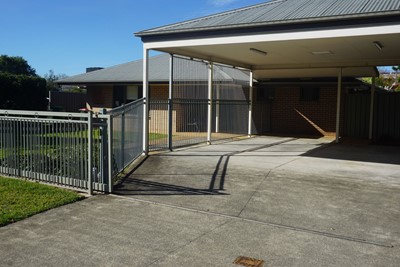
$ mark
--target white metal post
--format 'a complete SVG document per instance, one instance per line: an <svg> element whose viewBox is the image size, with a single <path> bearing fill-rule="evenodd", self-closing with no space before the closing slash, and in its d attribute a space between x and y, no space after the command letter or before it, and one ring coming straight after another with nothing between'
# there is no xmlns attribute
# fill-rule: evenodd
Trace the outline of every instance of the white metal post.
<svg viewBox="0 0 400 267"><path fill-rule="evenodd" d="M336 143L339 143L340 137L340 122L341 106L341 102L342 84L342 68L340 68L338 76L337 96L337 105L336 124Z"/></svg>
<svg viewBox="0 0 400 267"><path fill-rule="evenodd" d="M212 98L213 76L213 62L209 63L208 83L208 114L207 133L207 140L208 144L211 144L212 132L212 108L213 102Z"/></svg>
<svg viewBox="0 0 400 267"><path fill-rule="evenodd" d="M216 86L216 111L215 109L216 114L215 131L217 133L219 132L220 120L220 86L219 82Z"/></svg>
<svg viewBox="0 0 400 267"><path fill-rule="evenodd" d="M172 150L173 146L172 142L173 126L173 78L174 73L173 69L174 65L174 57L171 53L170 58L170 62L169 69L170 67L169 80L169 88L168 107L168 144L169 150L173 151Z"/></svg>
<svg viewBox="0 0 400 267"><path fill-rule="evenodd" d="M149 148L149 106L150 102L149 91L148 74L149 70L149 51L148 49L144 47L143 60L143 97L144 101L143 110L143 152L146 156L148 154Z"/></svg>
<svg viewBox="0 0 400 267"><path fill-rule="evenodd" d="M92 111L89 111L88 114L88 122L87 120L88 126L88 137L88 165L87 163L88 169L88 179L87 183L88 193L90 195L92 195L93 191L93 169L92 171L93 165L92 159L93 153L93 118L92 114L93 115Z"/></svg>
<svg viewBox="0 0 400 267"><path fill-rule="evenodd" d="M249 103L248 120L248 136L251 137L252 133L252 118L253 100L253 71L250 71L250 75L249 92Z"/></svg>
<svg viewBox="0 0 400 267"><path fill-rule="evenodd" d="M112 162L113 152L112 150L113 148L112 144L113 140L113 117L110 115L108 115L107 118L107 124L108 150L108 187L109 185L108 192L111 193L113 188L112 186L113 166L113 160Z"/></svg>
<svg viewBox="0 0 400 267"><path fill-rule="evenodd" d="M369 140L372 140L373 136L373 127L374 119L373 121L374 111L374 106L375 96L376 82L376 78L374 77L372 77L371 92L370 112L369 130Z"/></svg>

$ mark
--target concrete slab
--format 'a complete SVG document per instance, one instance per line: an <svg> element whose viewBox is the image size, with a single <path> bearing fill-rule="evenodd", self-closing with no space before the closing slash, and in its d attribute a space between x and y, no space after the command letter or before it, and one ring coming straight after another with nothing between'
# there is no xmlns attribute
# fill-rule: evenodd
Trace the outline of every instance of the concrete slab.
<svg viewBox="0 0 400 267"><path fill-rule="evenodd" d="M277 137L261 137L210 146L191 148L152 156L133 173L117 191L120 196L98 196L40 214L26 220L0 228L0 266L202 266L235 266L233 262L239 255L264 260L266 266L398 266L400 259L400 153L399 148L368 146L330 145L328 139L313 139Z"/></svg>

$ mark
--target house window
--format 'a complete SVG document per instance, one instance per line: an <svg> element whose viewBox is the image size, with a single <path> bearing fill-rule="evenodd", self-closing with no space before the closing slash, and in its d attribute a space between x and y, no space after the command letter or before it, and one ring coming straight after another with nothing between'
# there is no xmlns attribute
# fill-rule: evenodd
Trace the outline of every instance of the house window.
<svg viewBox="0 0 400 267"><path fill-rule="evenodd" d="M138 99L139 93L138 86L127 86L127 102L130 102Z"/></svg>
<svg viewBox="0 0 400 267"><path fill-rule="evenodd" d="M319 99L319 92L320 88L316 87L304 87L300 88L300 101L318 101Z"/></svg>

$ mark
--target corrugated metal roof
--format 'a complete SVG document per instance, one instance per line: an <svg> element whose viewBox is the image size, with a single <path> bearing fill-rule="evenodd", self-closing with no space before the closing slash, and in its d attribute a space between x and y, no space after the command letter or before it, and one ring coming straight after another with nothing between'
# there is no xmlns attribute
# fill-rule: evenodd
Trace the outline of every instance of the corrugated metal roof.
<svg viewBox="0 0 400 267"><path fill-rule="evenodd" d="M275 0L260 4L217 14L196 19L147 30L135 34L138 36L142 36L155 34L213 29L219 29L252 26L258 26L271 24L292 23L305 20L310 21L315 21L331 19L336 20L357 17L369 17L382 16L390 14L400 14L400 0Z"/></svg>
<svg viewBox="0 0 400 267"><path fill-rule="evenodd" d="M143 79L143 60L140 60L114 66L91 72L80 74L56 81L59 84L73 84L106 83L141 83ZM169 82L169 55L163 54L149 58L149 82ZM238 81L249 82L249 74L241 70L217 65L215 68L214 80L219 81ZM186 60L191 66L187 68L192 72L177 72L175 79L178 80L194 80L198 81L207 80L207 74L205 65L203 66L197 62Z"/></svg>

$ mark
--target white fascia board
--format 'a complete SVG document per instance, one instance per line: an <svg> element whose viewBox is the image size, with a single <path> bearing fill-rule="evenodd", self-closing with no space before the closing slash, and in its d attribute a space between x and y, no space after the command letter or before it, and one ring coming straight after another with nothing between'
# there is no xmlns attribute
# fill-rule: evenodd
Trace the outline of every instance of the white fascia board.
<svg viewBox="0 0 400 267"><path fill-rule="evenodd" d="M348 37L353 37L390 34L400 34L400 24L395 25L361 27L345 29L320 30L282 33L260 34L240 36L228 37L204 38L196 38L185 40L170 41L152 42L144 43L145 49L154 49L154 50L166 48L172 48L196 46L221 45L226 44L239 44L252 43L267 42L280 41L303 40Z"/></svg>

